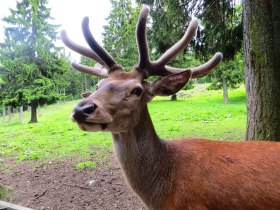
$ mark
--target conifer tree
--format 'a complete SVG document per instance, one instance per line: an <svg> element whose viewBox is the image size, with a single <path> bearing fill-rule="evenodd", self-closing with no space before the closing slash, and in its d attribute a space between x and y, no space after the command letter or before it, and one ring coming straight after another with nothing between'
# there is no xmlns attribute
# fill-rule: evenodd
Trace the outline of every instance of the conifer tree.
<svg viewBox="0 0 280 210"><path fill-rule="evenodd" d="M63 62L60 58L58 54L59 49L55 47L54 43L57 39L57 32L58 26L48 23L51 18L50 10L47 6L47 0L22 0L17 2L15 9L10 9L11 14L2 20L9 24L5 29L5 40L1 45L0 58L4 68L2 75L6 85L2 87L6 90L2 92L1 97L7 105L17 106L30 103L31 109L31 118L30 122L37 122L37 107L39 103L51 103L58 99L57 90L56 92L58 78L65 72L61 66Z"/></svg>

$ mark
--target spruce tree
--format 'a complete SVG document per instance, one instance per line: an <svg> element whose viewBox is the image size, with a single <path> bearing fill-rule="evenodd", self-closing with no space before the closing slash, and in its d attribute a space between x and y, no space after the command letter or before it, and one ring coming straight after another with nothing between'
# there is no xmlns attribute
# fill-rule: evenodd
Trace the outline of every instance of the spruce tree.
<svg viewBox="0 0 280 210"><path fill-rule="evenodd" d="M17 2L15 9L10 9L11 14L3 19L9 26L5 28L5 39L1 46L1 62L5 68L2 72L3 78L6 84L3 88L6 90L0 95L7 105L17 106L29 103L31 107L31 123L37 122L37 108L38 104L55 102L58 98L56 87L55 77L57 78L64 73L58 53L59 49L55 47L54 43L57 39L57 32L58 26L48 23L51 18L50 10L47 6L47 0L22 0Z"/></svg>

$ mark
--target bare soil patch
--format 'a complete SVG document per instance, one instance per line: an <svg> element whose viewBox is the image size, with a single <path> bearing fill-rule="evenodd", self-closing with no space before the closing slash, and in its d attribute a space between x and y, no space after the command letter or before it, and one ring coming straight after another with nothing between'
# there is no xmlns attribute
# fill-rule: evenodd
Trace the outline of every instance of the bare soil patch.
<svg viewBox="0 0 280 210"><path fill-rule="evenodd" d="M15 204L35 209L61 209L59 210L68 209L82 210L97 209L146 209L141 201L127 185L124 180L121 170L116 160L111 155L109 159L109 163L99 163L97 168L88 168L81 170L75 169L74 159L61 160L54 162L49 162L42 164L35 161L25 161L15 164L7 170L0 171L0 185L8 186L12 191L12 195L9 201ZM6 164L12 164L12 161L6 160Z"/></svg>

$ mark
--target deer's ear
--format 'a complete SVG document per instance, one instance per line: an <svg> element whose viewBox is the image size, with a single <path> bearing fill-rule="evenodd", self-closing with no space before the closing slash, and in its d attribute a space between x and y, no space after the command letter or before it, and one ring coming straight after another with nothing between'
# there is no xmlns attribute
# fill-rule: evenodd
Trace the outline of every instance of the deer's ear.
<svg viewBox="0 0 280 210"><path fill-rule="evenodd" d="M90 97L89 96L93 93L91 92L86 92L88 93L83 93L80 95L84 98Z"/></svg>
<svg viewBox="0 0 280 210"><path fill-rule="evenodd" d="M182 88L184 87L184 86L189 80L191 78L192 72L191 70L187 70L179 73L166 76L158 80L151 84L150 93L154 95L167 96L172 95L176 93Z"/></svg>

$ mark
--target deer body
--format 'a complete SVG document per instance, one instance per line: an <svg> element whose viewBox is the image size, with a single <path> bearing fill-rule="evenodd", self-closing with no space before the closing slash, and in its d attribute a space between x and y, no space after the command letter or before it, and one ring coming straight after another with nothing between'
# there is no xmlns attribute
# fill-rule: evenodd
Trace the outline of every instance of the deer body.
<svg viewBox="0 0 280 210"><path fill-rule="evenodd" d="M121 166L128 183L143 200L150 209L276 209L280 209L280 170L279 166L280 156L280 143L262 142L232 142L214 141L202 139L185 139L169 141L164 141L159 138L154 130L147 110L145 110L139 124L132 130L127 133L123 133L113 134L114 148L116 156Z"/></svg>
<svg viewBox="0 0 280 210"><path fill-rule="evenodd" d="M147 104L156 95L166 96L176 93L187 83L190 78L199 78L210 72L222 59L222 55L218 52L207 62L200 66L189 69L179 69L165 65L190 42L198 26L198 21L193 19L183 38L173 46L156 61L150 61L146 37L146 23L149 9L145 6L140 13L136 31L136 37L139 53L139 62L130 72L126 72L114 60L94 39L89 29L89 19L85 18L82 24L82 32L91 49L83 47L71 41L63 30L61 34L62 41L71 49L98 62L98 66L90 67L72 63L72 67L79 71L105 78L98 83L95 91L82 94L83 98L74 108L72 119L83 131L99 131L112 133L115 154L120 164L127 182L149 208L162 210L167 209L258 209L280 209L280 143L264 142L224 142L199 139L185 139L170 141L161 140L155 131L148 111ZM161 76L158 80L151 82L145 80L150 76Z"/></svg>

